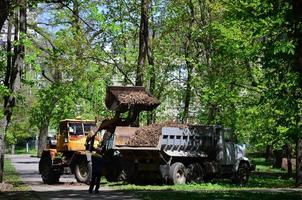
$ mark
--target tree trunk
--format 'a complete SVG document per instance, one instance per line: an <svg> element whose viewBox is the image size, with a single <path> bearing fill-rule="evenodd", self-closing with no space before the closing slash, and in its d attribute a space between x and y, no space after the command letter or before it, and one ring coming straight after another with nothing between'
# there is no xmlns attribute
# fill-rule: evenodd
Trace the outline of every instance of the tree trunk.
<svg viewBox="0 0 302 200"><path fill-rule="evenodd" d="M285 143L285 152L287 159L288 176L289 178L292 177L292 164L291 160L292 156L292 150L291 145L287 143L286 145Z"/></svg>
<svg viewBox="0 0 302 200"><path fill-rule="evenodd" d="M3 171L4 164L5 144L5 135L8 124L9 114L10 116L10 110L8 106L8 96L4 97L4 115L2 119L1 118L0 137L0 183L4 182L3 181ZM10 19L8 22L7 41L7 65L6 70L5 79L4 83L7 88L9 85L10 76L12 67L12 53L11 36L12 36L11 32L12 24Z"/></svg>
<svg viewBox="0 0 302 200"><path fill-rule="evenodd" d="M154 60L153 43L153 41L155 37L155 30L154 26L152 26L152 34L149 39L148 46L148 53L147 51L148 62L151 68L150 73L151 73L150 77L149 86L149 91L153 96L155 92L156 80L156 70ZM154 123L155 123L155 110L154 110L147 112L147 123L148 125ZM155 25L154 24L154 20L152 15L151 19L152 21L152 25ZM152 14L152 9L151 11ZM149 8L151 9L153 8Z"/></svg>
<svg viewBox="0 0 302 200"><path fill-rule="evenodd" d="M266 146L266 154L265 155L266 161L270 161L269 162L273 160L273 146L270 144Z"/></svg>
<svg viewBox="0 0 302 200"><path fill-rule="evenodd" d="M5 139L4 141L5 136L6 128L7 130L7 125L8 125L6 116L5 116L1 119L0 124L1 122L0 127L0 162L1 160L0 165L0 183L4 182L3 181L4 164L5 145Z"/></svg>
<svg viewBox="0 0 302 200"><path fill-rule="evenodd" d="M302 140L300 137L297 141L296 148L296 187L300 187L302 184Z"/></svg>
<svg viewBox="0 0 302 200"><path fill-rule="evenodd" d="M191 0L187 3L189 4L190 14L191 19L190 22L187 35L186 40L184 44L185 52L186 65L187 71L187 75L186 86L184 102L184 109L182 119L182 123L186 123L188 122L189 112L189 107L191 99L191 93L192 87L191 83L192 79L193 65L190 58L191 58L192 51L191 53L192 28L194 21L195 17L194 10L194 6L192 0Z"/></svg>
<svg viewBox="0 0 302 200"><path fill-rule="evenodd" d="M14 24L15 28L14 35L14 41L17 43L14 46L14 55L12 56L10 55L12 46L11 45L11 19L9 20L8 27L7 42L8 40L7 51L8 54L7 59L7 67L5 72L5 76L4 85L10 90L11 94L4 97L4 102L3 111L4 115L1 121L0 134L0 182L3 182L3 169L4 163L5 143L4 138L5 140L5 134L11 118L12 114L12 110L16 103L16 92L20 89L21 85L21 77L24 64L24 60L25 48L21 41L19 39L19 32L25 35L26 31L26 9L27 7L26 0L20 0L20 6L15 12Z"/></svg>
<svg viewBox="0 0 302 200"><path fill-rule="evenodd" d="M149 12L148 12L150 4L149 0L141 0L141 18L140 22L139 41L139 51L137 68L136 73L136 81L135 85L138 86L142 86L144 77L143 78L144 71L148 50L148 42L149 36L148 31L148 16Z"/></svg>
<svg viewBox="0 0 302 200"><path fill-rule="evenodd" d="M294 70L298 73L299 73L300 78L299 87L302 88L302 32L300 28L300 24L302 17L302 0L294 0L293 2L292 0L293 12L292 19L292 24L294 28L294 34L293 36L296 41L297 39L297 45L295 51L295 55ZM298 187L302 185L302 143L301 134L298 133L298 137L296 147L296 176L296 187ZM297 117L300 118L300 116Z"/></svg>
<svg viewBox="0 0 302 200"><path fill-rule="evenodd" d="M182 123L188 123L189 113L189 107L191 99L191 87L192 75L193 67L191 63L189 62L187 62L187 74L186 87L185 94L184 109L183 114Z"/></svg>
<svg viewBox="0 0 302 200"><path fill-rule="evenodd" d="M39 129L38 147L37 156L40 157L41 157L43 150L46 148L47 144L48 128L49 124L48 122L44 122L40 128Z"/></svg>
<svg viewBox="0 0 302 200"><path fill-rule="evenodd" d="M11 0L0 0L0 33L5 22L8 17L9 13L9 1Z"/></svg>
<svg viewBox="0 0 302 200"><path fill-rule="evenodd" d="M139 51L137 67L136 72L136 80L135 85L138 86L143 86L144 74L144 69L146 64L146 60L148 51L148 42L149 36L148 31L148 17L149 11L148 13L149 7L149 0L141 0L141 18L140 22L139 41ZM131 126L139 126L139 114L138 112L136 120L132 123L131 122ZM138 111L133 111L134 113Z"/></svg>

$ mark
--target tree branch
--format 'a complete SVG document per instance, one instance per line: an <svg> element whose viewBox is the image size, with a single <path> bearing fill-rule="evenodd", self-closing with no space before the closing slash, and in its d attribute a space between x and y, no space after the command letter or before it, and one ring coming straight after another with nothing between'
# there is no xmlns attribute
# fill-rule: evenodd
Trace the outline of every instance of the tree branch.
<svg viewBox="0 0 302 200"><path fill-rule="evenodd" d="M42 76L46 79L52 83L55 83L55 81L51 79L45 74L45 70L42 70Z"/></svg>

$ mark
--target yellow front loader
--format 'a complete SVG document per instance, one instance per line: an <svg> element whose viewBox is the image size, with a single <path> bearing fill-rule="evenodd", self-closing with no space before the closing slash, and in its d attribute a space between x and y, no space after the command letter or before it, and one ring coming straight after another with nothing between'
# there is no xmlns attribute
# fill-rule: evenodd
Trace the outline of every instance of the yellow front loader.
<svg viewBox="0 0 302 200"><path fill-rule="evenodd" d="M84 183L89 183L90 179L90 174L91 168L87 160L86 153L86 149L85 145L87 137L96 130L96 122L92 120L70 119L65 119L60 122L59 126L59 130L55 137L56 141L56 144L48 144L48 146L43 152L39 164L39 171L42 177L44 183L53 184L58 182L61 175L65 173L74 174L77 181ZM95 148L99 142L99 137L96 137L94 144Z"/></svg>

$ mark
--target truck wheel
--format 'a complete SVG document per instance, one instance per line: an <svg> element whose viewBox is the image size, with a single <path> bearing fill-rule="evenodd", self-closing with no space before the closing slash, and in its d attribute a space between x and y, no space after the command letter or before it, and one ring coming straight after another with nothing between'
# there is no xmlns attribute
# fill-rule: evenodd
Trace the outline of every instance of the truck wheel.
<svg viewBox="0 0 302 200"><path fill-rule="evenodd" d="M186 182L186 171L185 167L182 163L178 162L176 162L170 166L169 174L169 178L172 184L178 185L179 184L185 184Z"/></svg>
<svg viewBox="0 0 302 200"><path fill-rule="evenodd" d="M192 163L194 164L190 164L187 168L187 181L191 183L199 183L203 182L204 178L204 173L202 167L199 163Z"/></svg>
<svg viewBox="0 0 302 200"><path fill-rule="evenodd" d="M247 183L249 179L249 167L247 163L243 162L244 163L240 163L238 170L235 176L232 180L233 183L243 185L247 184Z"/></svg>
<svg viewBox="0 0 302 200"><path fill-rule="evenodd" d="M126 175L123 169L123 164L121 158L117 156L114 156L107 164L107 168L105 176L108 182L113 182L122 181L126 180Z"/></svg>
<svg viewBox="0 0 302 200"><path fill-rule="evenodd" d="M39 171L41 175L43 182L47 184L54 184L59 182L60 174L53 169L52 162L51 158L49 154L42 154L42 156L39 162Z"/></svg>
<svg viewBox="0 0 302 200"><path fill-rule="evenodd" d="M79 159L75 166L74 171L77 182L89 184L90 182L91 177L92 173L92 166L91 162L88 162L84 159Z"/></svg>

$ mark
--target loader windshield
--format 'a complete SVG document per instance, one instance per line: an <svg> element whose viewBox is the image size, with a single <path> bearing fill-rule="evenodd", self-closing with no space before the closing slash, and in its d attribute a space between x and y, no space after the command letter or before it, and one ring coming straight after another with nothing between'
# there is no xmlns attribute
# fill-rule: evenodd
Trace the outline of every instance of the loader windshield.
<svg viewBox="0 0 302 200"><path fill-rule="evenodd" d="M69 123L69 134L72 135L83 135L84 133L83 128L83 124L81 123Z"/></svg>
<svg viewBox="0 0 302 200"><path fill-rule="evenodd" d="M86 133L90 133L88 132L93 131L94 132L96 128L96 125L92 123L87 123L89 124L84 124L84 132Z"/></svg>

